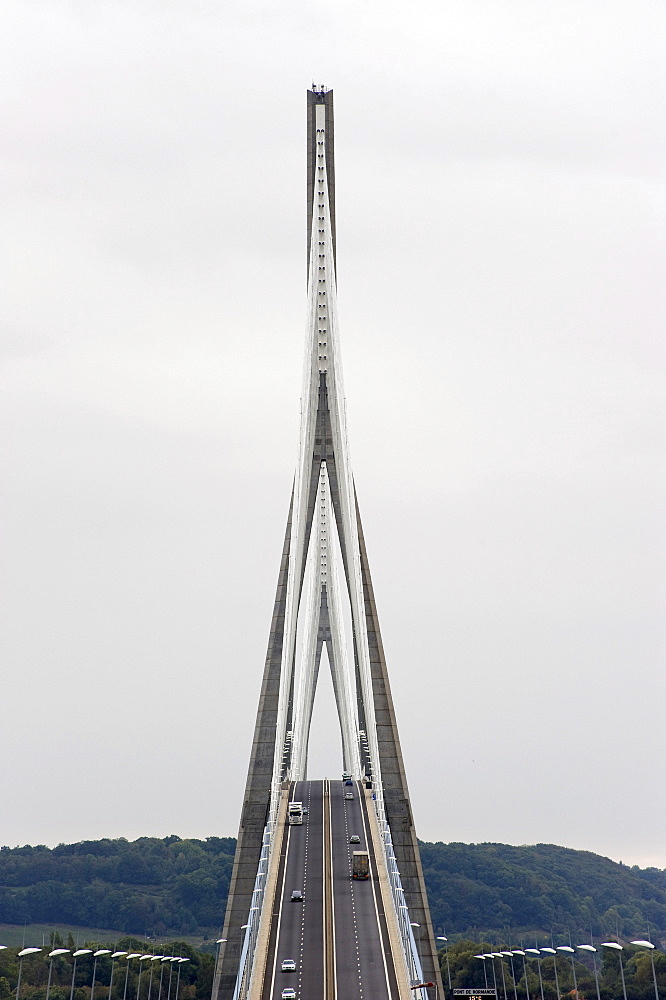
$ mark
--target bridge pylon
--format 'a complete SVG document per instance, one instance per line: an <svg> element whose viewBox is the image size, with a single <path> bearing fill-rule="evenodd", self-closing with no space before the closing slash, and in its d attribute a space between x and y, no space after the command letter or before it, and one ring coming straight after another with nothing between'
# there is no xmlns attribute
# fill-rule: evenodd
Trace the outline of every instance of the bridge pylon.
<svg viewBox="0 0 666 1000"><path fill-rule="evenodd" d="M253 964L273 845L281 840L277 828L280 804L285 788L306 778L312 710L324 644L331 672L341 735L341 768L364 788L370 799L393 901L407 977L436 983L443 997L442 985L367 554L349 456L337 313L333 91L314 86L307 94L307 325L298 461L288 515L225 920L215 973L212 1000L245 1000L250 991ZM345 620L352 622L348 636Z"/></svg>

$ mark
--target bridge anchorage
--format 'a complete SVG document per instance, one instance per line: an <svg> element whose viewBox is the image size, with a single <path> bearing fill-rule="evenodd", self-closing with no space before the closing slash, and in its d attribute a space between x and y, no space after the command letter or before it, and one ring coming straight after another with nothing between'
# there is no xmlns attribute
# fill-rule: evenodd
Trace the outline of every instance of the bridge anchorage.
<svg viewBox="0 0 666 1000"><path fill-rule="evenodd" d="M355 488L349 460L336 305L336 252L333 91L313 86L307 95L307 262L308 327L302 400L299 457L291 498L223 932L215 970L212 1000L267 1000L289 996L301 1000L432 1000L444 997ZM308 744L314 697L324 643L332 676L342 741L342 780L307 780ZM348 654L343 614L348 612L352 625L352 651Z"/></svg>

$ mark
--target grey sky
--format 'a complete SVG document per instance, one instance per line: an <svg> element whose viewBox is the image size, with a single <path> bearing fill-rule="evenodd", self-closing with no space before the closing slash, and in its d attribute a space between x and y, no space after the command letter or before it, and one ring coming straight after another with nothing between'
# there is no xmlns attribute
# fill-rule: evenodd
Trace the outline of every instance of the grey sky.
<svg viewBox="0 0 666 1000"><path fill-rule="evenodd" d="M305 89L313 79L335 89L339 299L352 455L419 834L426 839L557 843L666 868L663 630L664 52L666 7L660 2L377 2L80 2L9 0L3 6L2 184L4 196L4 655L0 769L0 844L121 836L236 834L296 449L305 307ZM336 773L335 728L323 691L311 771Z"/></svg>

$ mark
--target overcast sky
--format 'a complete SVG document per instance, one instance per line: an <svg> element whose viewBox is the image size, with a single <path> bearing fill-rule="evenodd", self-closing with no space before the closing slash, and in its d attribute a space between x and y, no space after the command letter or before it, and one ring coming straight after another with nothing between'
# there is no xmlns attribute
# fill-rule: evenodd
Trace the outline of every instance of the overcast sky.
<svg viewBox="0 0 666 1000"><path fill-rule="evenodd" d="M663 606L665 151L666 6L662 0L477 0L314 2L264 0L4 0L0 67L3 216L4 658L0 731L0 844L47 843L103 837L236 835L296 452L305 311L305 91L314 79L335 91L339 304L352 455L418 831L427 840L561 843L637 864L666 867L665 694ZM316 708L312 777L339 773L336 724L325 687Z"/></svg>

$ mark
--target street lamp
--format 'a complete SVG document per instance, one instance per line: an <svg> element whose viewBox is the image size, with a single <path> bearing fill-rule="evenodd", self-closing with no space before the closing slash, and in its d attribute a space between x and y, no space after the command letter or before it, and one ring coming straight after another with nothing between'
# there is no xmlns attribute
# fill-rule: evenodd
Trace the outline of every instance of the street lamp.
<svg viewBox="0 0 666 1000"><path fill-rule="evenodd" d="M527 969L526 956L526 952L521 949L513 949L513 954L516 955L521 956L523 960L523 969L525 981L526 1000L529 1000L529 989Z"/></svg>
<svg viewBox="0 0 666 1000"><path fill-rule="evenodd" d="M111 949L98 949L93 954L94 960L91 985L91 995L90 1000L94 1000L95 979L98 957L111 954ZM48 1000L48 994L46 999Z"/></svg>
<svg viewBox="0 0 666 1000"><path fill-rule="evenodd" d="M596 948L590 944L582 944L577 946L578 949L592 954L593 965L597 996L597 1000L601 1000L600 993L598 971L596 963Z"/></svg>
<svg viewBox="0 0 666 1000"><path fill-rule="evenodd" d="M144 954L139 957L139 974L137 984L136 1000L139 1000L140 996L140 988L142 971L143 967L142 963L148 960L152 960L153 956L149 954ZM90 1000L93 1000L92 996Z"/></svg>
<svg viewBox="0 0 666 1000"><path fill-rule="evenodd" d="M141 957L140 953L128 953L126 961L127 961L125 983L124 987L123 1000L126 1000L127 994L128 985L129 967L130 960ZM72 1000L72 998L69 999Z"/></svg>
<svg viewBox="0 0 666 1000"><path fill-rule="evenodd" d="M483 961L484 981L486 990L488 987L488 982L486 969L485 965L486 955L484 954L478 954L474 956L474 957Z"/></svg>
<svg viewBox="0 0 666 1000"><path fill-rule="evenodd" d="M32 954L36 954L44 949L37 947L27 947L29 948L24 948L17 954L20 960L19 965L18 981L16 994L17 1000L19 999L22 971L23 958Z"/></svg>
<svg viewBox="0 0 666 1000"><path fill-rule="evenodd" d="M622 983L624 1000L627 1000L626 987L621 953L623 950L623 946L616 942L601 942L601 946L604 947L610 948L618 952L618 956Z"/></svg>
<svg viewBox="0 0 666 1000"><path fill-rule="evenodd" d="M83 948L76 950L73 954L74 959L70 993L70 1000L73 1000L75 985L75 977L78 957L92 953L92 949Z"/></svg>
<svg viewBox="0 0 666 1000"><path fill-rule="evenodd" d="M515 977L515 973L513 961L513 952L509 950L510 951L503 951L502 954L509 958L510 962L514 993L514 1000L518 1000L517 995L517 989Z"/></svg>
<svg viewBox="0 0 666 1000"><path fill-rule="evenodd" d="M653 943L648 940L641 939L630 942L631 944L649 950L650 959L652 971L654 987L656 1000L659 1000L659 995L656 975L653 954L655 947Z"/></svg>
<svg viewBox="0 0 666 1000"><path fill-rule="evenodd" d="M110 980L109 987L108 1000L111 1000L111 995L113 983L115 963L116 959L127 955L127 951L114 951L111 956L112 961L111 966Z"/></svg>
<svg viewBox="0 0 666 1000"><path fill-rule="evenodd" d="M554 974L556 990L556 995L559 1000L560 995L558 975L556 961L556 950L552 947L542 947L540 951L547 954L553 955L554 970Z"/></svg>
<svg viewBox="0 0 666 1000"><path fill-rule="evenodd" d="M177 959L178 963L178 975L176 987L176 995L175 1000L179 1000L179 989L181 973L181 965L191 960L188 958L181 957Z"/></svg>
<svg viewBox="0 0 666 1000"><path fill-rule="evenodd" d="M540 952L538 948L525 948L525 952L529 955L537 958L537 963L540 987L541 1000L544 1000L543 980L542 976L541 967L541 961Z"/></svg>
<svg viewBox="0 0 666 1000"><path fill-rule="evenodd" d="M46 995L46 1000L49 1000L50 989L51 987L52 973L53 961L54 957L64 954L69 953L71 949L63 948L56 948L49 953L48 957L50 958L48 979Z"/></svg>
<svg viewBox="0 0 666 1000"><path fill-rule="evenodd" d="M451 980L450 969L448 951L448 938L445 936L438 936L436 940L445 942L445 955L447 971L448 988L450 992L452 987ZM485 964L484 969L485 971Z"/></svg>
<svg viewBox="0 0 666 1000"><path fill-rule="evenodd" d="M577 979L575 969L575 960L574 962L575 949L569 945L570 946L558 946L556 950L569 954L571 958L572 975L574 992L578 994L577 985Z"/></svg>

